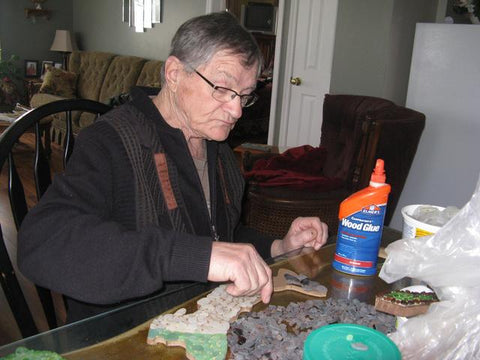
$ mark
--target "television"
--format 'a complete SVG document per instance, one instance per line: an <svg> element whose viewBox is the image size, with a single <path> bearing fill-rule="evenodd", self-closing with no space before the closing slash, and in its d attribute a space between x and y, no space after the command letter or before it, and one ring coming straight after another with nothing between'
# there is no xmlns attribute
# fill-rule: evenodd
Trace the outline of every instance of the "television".
<svg viewBox="0 0 480 360"><path fill-rule="evenodd" d="M258 32L275 35L276 31L277 19L277 12L278 8L271 4L250 2L246 5L242 5L241 12L241 22L244 27L248 30L252 32Z"/></svg>

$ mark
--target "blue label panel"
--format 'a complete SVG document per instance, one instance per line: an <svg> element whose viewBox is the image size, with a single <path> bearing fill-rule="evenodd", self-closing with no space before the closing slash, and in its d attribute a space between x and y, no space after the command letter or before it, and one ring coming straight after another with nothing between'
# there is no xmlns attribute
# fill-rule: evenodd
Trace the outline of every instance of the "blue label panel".
<svg viewBox="0 0 480 360"><path fill-rule="evenodd" d="M348 217L341 219L339 225L335 255L334 260L332 264L335 269L349 274L370 276L375 274L376 270L378 251L380 245L383 227L383 223L386 209L386 205L370 205L353 214Z"/></svg>

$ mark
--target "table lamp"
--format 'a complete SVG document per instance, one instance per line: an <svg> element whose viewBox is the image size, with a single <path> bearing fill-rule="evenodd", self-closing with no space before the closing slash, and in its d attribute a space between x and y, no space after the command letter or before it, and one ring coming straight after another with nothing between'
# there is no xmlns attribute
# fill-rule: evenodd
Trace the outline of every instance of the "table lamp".
<svg viewBox="0 0 480 360"><path fill-rule="evenodd" d="M51 51L55 51L62 52L63 56L63 68L67 71L68 54L77 49L76 44L74 40L71 36L69 30L56 30L55 36L54 40L50 49Z"/></svg>

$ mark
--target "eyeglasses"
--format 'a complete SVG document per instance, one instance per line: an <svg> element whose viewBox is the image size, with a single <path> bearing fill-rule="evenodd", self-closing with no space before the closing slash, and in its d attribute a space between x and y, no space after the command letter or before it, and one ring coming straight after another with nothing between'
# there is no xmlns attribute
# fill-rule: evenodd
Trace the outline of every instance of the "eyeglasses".
<svg viewBox="0 0 480 360"><path fill-rule="evenodd" d="M201 74L197 70L193 69L197 75L198 75L208 84L213 88L212 97L217 100L224 103L228 102L234 99L238 96L240 99L241 106L244 108L253 105L258 99L258 95L254 93L246 94L242 95L231 89L215 85Z"/></svg>

